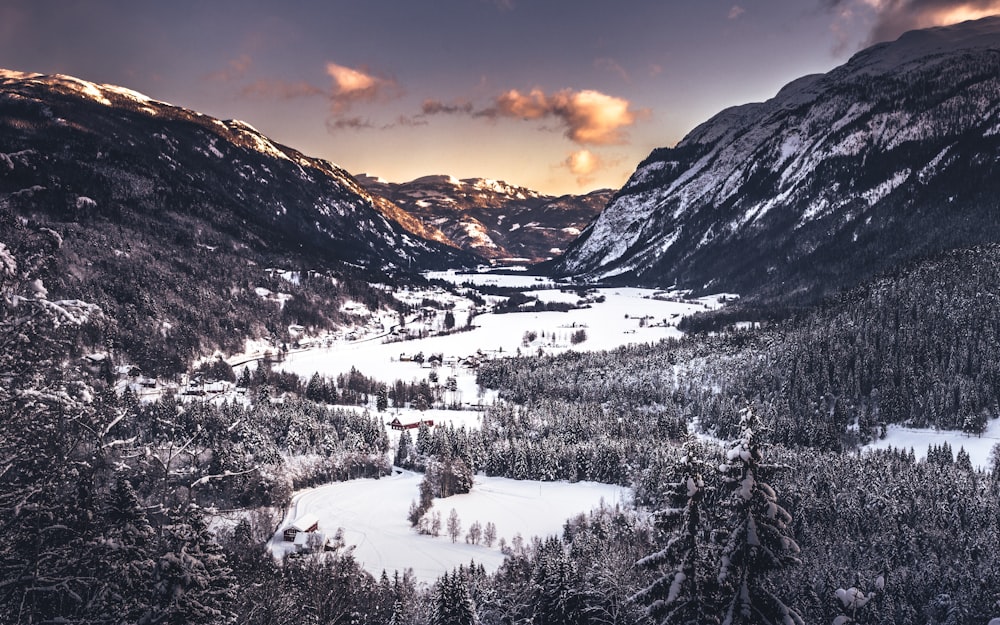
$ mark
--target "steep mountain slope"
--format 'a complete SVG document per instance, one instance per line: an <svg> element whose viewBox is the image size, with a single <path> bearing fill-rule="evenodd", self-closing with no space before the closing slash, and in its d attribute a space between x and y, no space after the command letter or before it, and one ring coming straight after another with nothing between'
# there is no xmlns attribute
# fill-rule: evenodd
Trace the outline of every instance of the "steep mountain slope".
<svg viewBox="0 0 1000 625"><path fill-rule="evenodd" d="M0 111L5 128L2 191L10 193L40 185L47 200L34 202L71 215L82 209L111 217L128 208L162 216L193 213L221 230L237 227L253 238L245 243L268 249L314 255L320 259L345 261L383 270L414 266L437 266L469 260L468 256L418 238L381 214L374 199L343 170L326 161L308 157L288 147L276 144L244 122L219 120L153 100L123 88L90 83L66 76L38 76L6 71L0 72Z"/></svg>
<svg viewBox="0 0 1000 625"><path fill-rule="evenodd" d="M549 258L563 250L607 203L613 192L609 190L599 190L583 195L550 196L503 182L480 178L458 179L448 176L427 176L405 183L396 184L363 174L357 176L358 182L375 195L387 198L427 225L441 230L457 247L493 259L524 259L537 262Z"/></svg>
<svg viewBox="0 0 1000 625"><path fill-rule="evenodd" d="M192 357L216 347L241 349L243 338L269 336L281 339L290 323L325 329L343 320L339 303L347 298L381 306L393 304L383 290L368 286L422 268L476 263L478 259L455 248L415 236L379 211L384 200L373 198L342 169L273 142L243 122L219 120L150 99L126 89L91 83L65 76L44 76L5 71L0 72L0 241L13 248L49 228L63 241L44 283L54 297L75 297L99 304L113 321L112 346L148 369L179 370ZM298 271L293 281L279 279L269 268ZM261 293L282 293L282 297L266 297Z"/></svg>
<svg viewBox="0 0 1000 625"><path fill-rule="evenodd" d="M807 76L789 84L769 101L727 109L698 127L674 147L655 150L639 167L613 201L555 265L556 273L589 279L741 292L773 298L805 300L895 266L898 262L949 248L1000 240L1000 220L996 220L1000 181L1000 16L948 27L909 32L896 41L872 46L827 74Z"/></svg>

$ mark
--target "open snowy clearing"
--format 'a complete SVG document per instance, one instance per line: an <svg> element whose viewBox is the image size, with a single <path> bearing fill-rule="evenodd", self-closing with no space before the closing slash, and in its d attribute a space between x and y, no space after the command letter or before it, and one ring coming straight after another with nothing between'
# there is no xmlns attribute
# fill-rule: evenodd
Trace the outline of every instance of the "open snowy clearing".
<svg viewBox="0 0 1000 625"><path fill-rule="evenodd" d="M908 450L913 447L917 459L926 458L928 445L940 445L946 442L952 447L953 453L957 453L960 448L964 448L969 454L973 467L988 469L990 465L990 455L994 445L1000 444L1000 417L988 421L986 430L979 436L970 435L960 431L909 428L897 425L888 425L887 436L883 439L866 446L865 449L883 449L894 448Z"/></svg>
<svg viewBox="0 0 1000 625"><path fill-rule="evenodd" d="M281 554L294 548L291 542L282 541L282 531L296 519L310 513L319 518L319 531L331 536L341 527L346 544L355 546L354 556L368 571L377 576L384 570L390 573L412 568L418 581L433 582L443 573L473 560L490 571L497 570L504 558L497 545L492 548L464 543L464 538L469 526L477 520L484 528L487 522L495 523L498 543L501 537L509 544L518 534L526 541L532 537L559 534L566 519L604 504L611 506L629 500L632 493L624 487L588 482L579 483L523 481L477 475L472 492L434 501L431 511L440 513L442 520L442 536L418 535L406 519L410 503L417 499L422 474L395 469L393 475L378 480L364 479L335 483L299 492L294 498L288 514L269 545L273 553ZM462 525L461 537L453 544L446 533L447 519L452 509L456 510Z"/></svg>
<svg viewBox="0 0 1000 625"><path fill-rule="evenodd" d="M482 313L475 317L472 330L449 335L387 343L376 340L349 342L335 342L330 345L291 353L276 367L307 378L314 373L330 377L349 372L352 367L383 382L421 380L428 376L430 367L407 360L418 352L427 357L433 354L443 354L447 363L438 370L439 378L455 377L458 384L459 403L472 404L490 403L492 397L483 394L475 382L475 371L449 361L479 354L479 358L495 358L524 353L556 354L571 350L588 351L613 349L627 344L648 343L683 335L675 326L680 319L696 312L721 307L726 296L712 296L694 300L673 300L661 291L633 288L598 289L590 297L604 299L592 303L590 307L561 312ZM577 302L579 296L555 288L529 292L544 302ZM503 286L528 282L535 285L533 276L502 276L491 276ZM583 329L587 339L575 345L571 341L572 334ZM487 276L491 274L451 274L459 283L468 275ZM533 340L527 340L529 332L535 336Z"/></svg>

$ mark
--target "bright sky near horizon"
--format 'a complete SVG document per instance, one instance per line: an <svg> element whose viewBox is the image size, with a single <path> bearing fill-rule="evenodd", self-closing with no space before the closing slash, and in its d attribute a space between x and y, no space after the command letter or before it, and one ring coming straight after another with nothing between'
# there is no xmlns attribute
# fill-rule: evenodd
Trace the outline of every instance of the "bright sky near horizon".
<svg viewBox="0 0 1000 625"><path fill-rule="evenodd" d="M1000 12L1000 0L301 0L235 0L148 2L116 0L0 0L0 67L19 71L69 74L89 81L121 85L158 99L224 119L243 119L275 140L348 169L399 182L430 174L493 178L555 194L620 186L652 148L674 145L695 126L726 107L770 98L786 83L805 74L827 71L867 44L891 39L912 28L958 22Z"/></svg>

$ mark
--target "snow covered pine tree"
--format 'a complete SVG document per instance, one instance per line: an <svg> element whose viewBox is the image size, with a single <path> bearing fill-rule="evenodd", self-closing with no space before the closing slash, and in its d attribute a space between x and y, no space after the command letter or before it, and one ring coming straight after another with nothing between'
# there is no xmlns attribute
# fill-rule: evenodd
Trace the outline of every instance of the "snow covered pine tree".
<svg viewBox="0 0 1000 625"><path fill-rule="evenodd" d="M684 451L679 468L682 472L680 481L668 484L668 496L675 507L668 507L656 513L658 525L676 528L664 548L638 561L637 567L657 568L665 564L673 564L671 571L631 597L629 601L647 604L646 613L662 625L710 625L720 622L704 590L705 583L712 583L707 574L706 552L702 547L705 530L703 505L706 485L701 473L705 467L696 441L689 440L685 443Z"/></svg>
<svg viewBox="0 0 1000 625"><path fill-rule="evenodd" d="M763 463L760 421L749 406L742 412L740 434L726 455L726 462L719 467L731 489L728 504L730 508L730 529L727 543L722 551L718 581L722 588L721 595L725 596L723 625L745 624L762 625L804 625L803 619L770 590L767 583L767 573L798 563L799 546L786 532L792 517L777 502L775 491L761 479L768 473L780 467Z"/></svg>

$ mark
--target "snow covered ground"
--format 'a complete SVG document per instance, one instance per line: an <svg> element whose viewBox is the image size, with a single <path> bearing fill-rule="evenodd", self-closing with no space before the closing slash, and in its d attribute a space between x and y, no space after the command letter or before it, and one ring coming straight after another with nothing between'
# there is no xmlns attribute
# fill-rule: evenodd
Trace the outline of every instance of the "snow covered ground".
<svg viewBox="0 0 1000 625"><path fill-rule="evenodd" d="M973 466L985 469L990 466L989 458L994 445L1000 444L1000 418L988 420L986 431L980 436L975 436L959 431L908 428L896 425L889 425L886 438L866 446L865 449L883 449L894 448L907 450L912 447L918 459L925 458L929 445L940 445L946 442L952 447L953 453L957 453L960 448L964 448L969 454Z"/></svg>
<svg viewBox="0 0 1000 625"><path fill-rule="evenodd" d="M497 545L492 548L464 543L464 537L470 525L477 520L483 527L488 521L496 524L498 541L503 537L509 545L518 533L526 542L532 537L559 534L566 519L599 506L603 502L608 506L630 500L631 492L623 487L589 482L578 483L522 481L478 475L471 493L435 500L432 509L442 516L442 535L438 537L417 534L406 519L410 503L417 499L421 474L396 469L393 475L378 480L366 479L335 483L299 492L294 498L288 514L269 546L273 553L280 554L293 548L291 543L282 541L282 530L302 515L312 513L319 517L319 530L331 536L342 527L346 544L355 546L354 557L369 571L377 576L384 570L390 573L412 568L417 580L431 583L446 571L473 560L490 571L496 570L504 559ZM448 516L454 508L461 522L462 532L458 542L452 543L445 530Z"/></svg>
<svg viewBox="0 0 1000 625"><path fill-rule="evenodd" d="M362 341L337 341L330 345L291 353L276 367L307 378L316 372L330 377L349 372L352 366L367 375L388 383L400 379L406 381L426 379L429 368L405 359L419 352L428 357L432 354L443 354L447 359L469 357L480 351L485 358L497 358L522 353L558 354L569 350L587 351L611 349L628 344L656 342L664 338L682 336L675 324L684 316L721 306L720 295L693 300L681 300L677 294L668 295L661 291L633 288L608 288L598 290L587 297L604 300L593 302L590 307L562 312L522 312L501 314L485 313L475 317L472 330L448 335L388 343L376 340ZM455 364L446 364L438 370L438 378L456 377L461 403L474 404L490 403L492 396L482 394L475 382L475 371ZM527 286L540 284L534 276L479 274L459 274L443 272L437 277L448 276L458 284L473 276L481 282L492 281L502 286ZM544 302L576 302L580 296L555 288L529 292ZM570 335L581 329L586 332L586 340L574 346ZM537 338L525 344L525 333L534 333ZM466 318L463 314L456 313L460 326Z"/></svg>
<svg viewBox="0 0 1000 625"><path fill-rule="evenodd" d="M524 540L560 533L566 519L605 503L611 506L629 499L632 493L623 487L587 482L573 483L525 481L477 476L473 492L435 501L431 512L438 511L445 526L451 510L455 508L463 528L458 543L452 543L444 528L439 538L415 533L406 518L411 502L417 499L421 474L401 471L381 480L366 479L331 484L297 493L284 522L269 545L277 555L295 547L282 540L282 530L303 514L316 514L320 531L331 536L342 527L346 544L355 546L355 556L372 574L412 568L417 580L431 582L448 570L473 560L494 571L504 560L497 544L492 548L464 543L465 534L473 522L496 524L497 536L510 544L518 535ZM387 343L376 336L363 340L335 340L288 353L284 361L273 366L309 378L314 373L330 377L355 369L386 383L427 379L433 369L410 360L414 354L442 354L445 362L434 370L441 383L451 376L457 380L457 396L445 396L446 401L474 406L491 404L495 394L479 389L475 381L476 369L460 365L459 360L473 355L481 360L525 353L612 349L627 344L652 342L681 335L675 324L684 316L722 305L719 296L688 301L675 294L645 289L610 288L587 292L591 307L563 312L480 313L474 318L472 331ZM580 293L563 291L549 280L527 275L457 274L444 272L433 276L453 281L537 289L528 294L544 302L578 302ZM390 409L380 415L386 423L397 416L404 424L430 418L437 425L479 427L481 411ZM418 291L393 294L417 303L425 297L444 297L440 288L433 294ZM471 300L454 301L457 324L464 324ZM573 345L570 336L583 328L587 340ZM394 447L400 433L390 430L390 440Z"/></svg>

